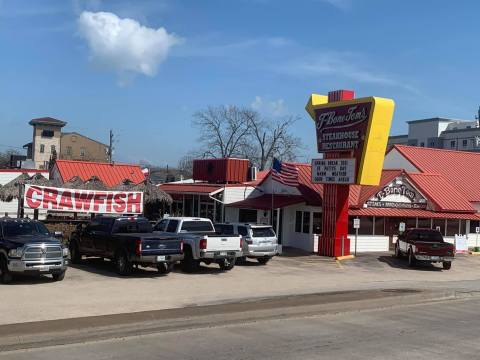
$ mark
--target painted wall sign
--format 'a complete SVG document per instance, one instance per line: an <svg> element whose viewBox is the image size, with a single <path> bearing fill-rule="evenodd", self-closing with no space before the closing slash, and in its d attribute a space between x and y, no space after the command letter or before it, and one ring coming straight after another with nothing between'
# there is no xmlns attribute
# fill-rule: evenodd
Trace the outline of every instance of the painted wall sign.
<svg viewBox="0 0 480 360"><path fill-rule="evenodd" d="M351 184L355 183L355 159L347 158L341 158L337 159L312 159L312 182L316 183L347 184Z"/></svg>
<svg viewBox="0 0 480 360"><path fill-rule="evenodd" d="M71 212L83 213L138 214L143 212L143 192L109 191L98 191L82 190L61 188L25 185L25 199L24 204L25 208L36 209L41 209Z"/></svg>
<svg viewBox="0 0 480 360"><path fill-rule="evenodd" d="M318 151L322 153L344 153L348 156L356 159L356 184L365 185L379 185L383 164L394 108L394 100L375 97L362 98L351 100L328 102L328 98L314 93L307 104L306 109L315 121Z"/></svg>
<svg viewBox="0 0 480 360"><path fill-rule="evenodd" d="M366 202L367 207L386 208L424 209L427 209L427 200L420 194L403 178L400 178L395 180L376 193L375 195Z"/></svg>

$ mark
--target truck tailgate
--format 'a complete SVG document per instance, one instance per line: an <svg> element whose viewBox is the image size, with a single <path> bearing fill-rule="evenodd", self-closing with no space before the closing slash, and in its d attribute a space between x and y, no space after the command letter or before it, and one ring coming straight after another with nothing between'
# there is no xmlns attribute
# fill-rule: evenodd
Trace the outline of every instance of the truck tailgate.
<svg viewBox="0 0 480 360"><path fill-rule="evenodd" d="M213 236L207 236L207 251L240 251L241 249L240 243L242 238L239 236L217 236L211 235Z"/></svg>
<svg viewBox="0 0 480 360"><path fill-rule="evenodd" d="M418 251L422 253L426 253L429 255L439 256L443 256L452 255L451 252L453 249L453 245L445 242L444 243L430 242L422 242L418 241L414 244L417 246Z"/></svg>
<svg viewBox="0 0 480 360"><path fill-rule="evenodd" d="M173 236L152 234L144 233L139 234L118 234L118 235L131 238L136 240L141 239L142 255L167 255L180 254L182 251L182 241L176 237Z"/></svg>

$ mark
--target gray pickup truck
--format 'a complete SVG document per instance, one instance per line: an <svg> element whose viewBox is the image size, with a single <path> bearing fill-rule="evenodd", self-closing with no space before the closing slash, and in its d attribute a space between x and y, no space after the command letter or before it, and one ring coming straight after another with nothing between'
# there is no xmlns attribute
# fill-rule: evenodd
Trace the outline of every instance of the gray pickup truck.
<svg viewBox="0 0 480 360"><path fill-rule="evenodd" d="M47 229L43 223L35 220L4 217L0 219L0 281L5 284L11 282L15 274L50 274L56 282L64 279L68 263L68 248L64 247L60 241Z"/></svg>

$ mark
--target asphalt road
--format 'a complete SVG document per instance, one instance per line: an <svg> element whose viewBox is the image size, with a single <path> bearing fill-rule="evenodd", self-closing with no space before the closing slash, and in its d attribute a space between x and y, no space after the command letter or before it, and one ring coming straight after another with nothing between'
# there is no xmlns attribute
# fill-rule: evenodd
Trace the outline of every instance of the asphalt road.
<svg viewBox="0 0 480 360"><path fill-rule="evenodd" d="M471 298L424 304L322 315L314 312L300 317L290 317L282 319L241 322L225 325L220 321L207 327L174 330L140 336L132 336L82 343L0 353L0 359L61 359L65 360L76 359L199 359L395 359L477 359L480 351L478 332L480 298Z"/></svg>

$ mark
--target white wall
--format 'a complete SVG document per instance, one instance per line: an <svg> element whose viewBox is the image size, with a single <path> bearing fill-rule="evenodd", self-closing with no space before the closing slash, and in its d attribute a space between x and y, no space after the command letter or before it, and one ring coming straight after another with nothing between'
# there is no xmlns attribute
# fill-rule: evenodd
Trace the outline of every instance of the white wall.
<svg viewBox="0 0 480 360"><path fill-rule="evenodd" d="M239 210L238 208L230 207L225 207L225 222L238 222L239 214Z"/></svg>
<svg viewBox="0 0 480 360"><path fill-rule="evenodd" d="M225 187L224 192L224 204L228 204L245 200L248 197L253 198L262 195L262 192L250 186L236 186L234 187Z"/></svg>
<svg viewBox="0 0 480 360"><path fill-rule="evenodd" d="M419 172L419 170L399 152L395 149L392 149L385 157L383 167L383 169L404 169L409 172Z"/></svg>
<svg viewBox="0 0 480 360"><path fill-rule="evenodd" d="M389 237L387 236L359 235L357 239L357 252L382 252L389 251ZM355 235L350 233L349 237L350 241L350 251L353 255L355 248Z"/></svg>

